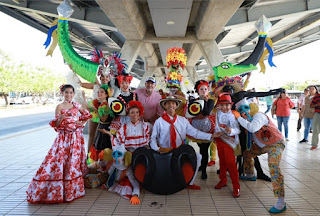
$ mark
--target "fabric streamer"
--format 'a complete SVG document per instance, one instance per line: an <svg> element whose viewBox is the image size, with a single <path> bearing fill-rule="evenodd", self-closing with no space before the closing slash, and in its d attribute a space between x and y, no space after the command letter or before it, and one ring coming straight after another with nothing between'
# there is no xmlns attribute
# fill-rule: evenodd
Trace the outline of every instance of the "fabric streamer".
<svg viewBox="0 0 320 216"><path fill-rule="evenodd" d="M271 68L272 67L276 67L276 66L273 62L273 58L274 54L273 49L273 44L272 40L268 37L265 39L267 40L265 44L266 48L263 53L259 61L260 68L261 68L260 72L265 73L266 69L264 62L264 59L267 54L269 54L268 62Z"/></svg>
<svg viewBox="0 0 320 216"><path fill-rule="evenodd" d="M47 56L52 56L52 54L55 49L57 45L57 27L58 19L57 19L53 21L49 30L47 36L46 42L44 43L45 47L45 49L50 45L51 41L51 36L53 39L53 41L46 55Z"/></svg>

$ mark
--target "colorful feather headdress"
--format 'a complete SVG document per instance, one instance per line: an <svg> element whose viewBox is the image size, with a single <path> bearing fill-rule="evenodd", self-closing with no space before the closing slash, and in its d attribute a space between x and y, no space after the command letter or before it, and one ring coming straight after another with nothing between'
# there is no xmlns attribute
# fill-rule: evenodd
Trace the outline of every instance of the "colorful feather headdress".
<svg viewBox="0 0 320 216"><path fill-rule="evenodd" d="M235 92L237 92L241 91L244 87L243 81L241 77L237 76L233 77L227 77L227 76L223 78L219 78L219 79L216 83L215 77L214 75L209 77L209 82L211 85L212 91L214 92L217 90L221 91L224 86L229 85L233 87Z"/></svg>

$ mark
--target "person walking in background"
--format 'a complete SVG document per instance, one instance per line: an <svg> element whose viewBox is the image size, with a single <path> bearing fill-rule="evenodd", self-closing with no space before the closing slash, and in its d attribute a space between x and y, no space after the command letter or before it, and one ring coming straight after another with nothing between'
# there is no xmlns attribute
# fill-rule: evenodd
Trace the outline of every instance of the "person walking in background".
<svg viewBox="0 0 320 216"><path fill-rule="evenodd" d="M270 95L265 97L267 108L267 110L265 112L266 115L271 109L273 102L273 97L274 96Z"/></svg>
<svg viewBox="0 0 320 216"><path fill-rule="evenodd" d="M297 126L297 130L298 132L301 128L302 114L302 107L305 103L304 104L305 97L309 95L309 89L307 88L305 89L304 90L304 94L300 96L297 103L298 103L298 109L297 109L299 116Z"/></svg>
<svg viewBox="0 0 320 216"><path fill-rule="evenodd" d="M284 89L280 92L280 96L273 102L273 111L275 108L275 113L277 117L278 127L279 131L282 132L282 124L284 125L285 135L286 142L287 141L289 141L288 136L288 122L291 114L289 110L295 106L294 104L289 97L288 97L285 89ZM274 114L273 112L272 115Z"/></svg>
<svg viewBox="0 0 320 216"><path fill-rule="evenodd" d="M313 118L313 122L312 126L313 130L312 139L311 145L313 146L309 149L312 150L316 150L319 142L320 124L320 94L317 94L317 95L313 97L311 104L310 102L310 107L313 108L315 108L315 112Z"/></svg>
<svg viewBox="0 0 320 216"><path fill-rule="evenodd" d="M304 138L298 143L308 142L308 137L312 123L315 110L315 109L310 107L310 103L312 102L313 97L319 93L316 86L311 86L309 89L310 95L306 96L304 100L304 105L302 106L301 115L301 120L303 117L304 121L304 128L305 126L304 133Z"/></svg>

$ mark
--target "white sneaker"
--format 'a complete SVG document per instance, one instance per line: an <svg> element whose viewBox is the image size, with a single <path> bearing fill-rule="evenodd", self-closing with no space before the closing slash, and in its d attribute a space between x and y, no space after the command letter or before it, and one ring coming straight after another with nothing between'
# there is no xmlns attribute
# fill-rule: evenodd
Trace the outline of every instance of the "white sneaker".
<svg viewBox="0 0 320 216"><path fill-rule="evenodd" d="M287 141L289 141L289 139L287 138L284 139Z"/></svg>

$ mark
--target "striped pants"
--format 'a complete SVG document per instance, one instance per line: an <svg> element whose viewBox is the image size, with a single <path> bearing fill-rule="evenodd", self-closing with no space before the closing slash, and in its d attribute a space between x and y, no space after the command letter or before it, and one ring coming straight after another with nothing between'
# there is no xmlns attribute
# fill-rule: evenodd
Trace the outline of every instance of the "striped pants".
<svg viewBox="0 0 320 216"><path fill-rule="evenodd" d="M276 143L278 144L269 145L262 148L255 144L253 144L250 150L246 150L243 152L244 164L244 173L247 174L254 174L254 158L262 154L268 153L268 163L273 189L274 195L277 197L284 197L285 192L284 191L284 179L280 169L280 164L282 153L285 147L283 143Z"/></svg>

